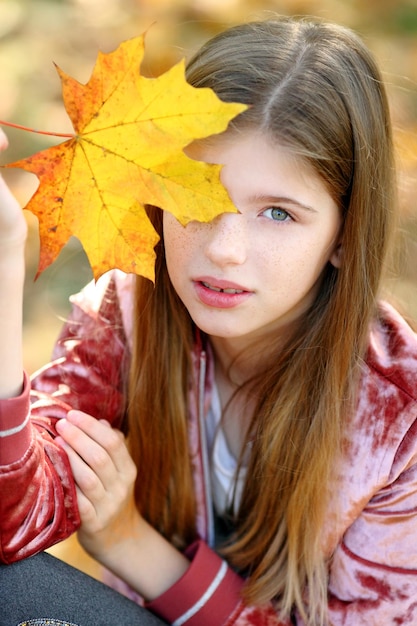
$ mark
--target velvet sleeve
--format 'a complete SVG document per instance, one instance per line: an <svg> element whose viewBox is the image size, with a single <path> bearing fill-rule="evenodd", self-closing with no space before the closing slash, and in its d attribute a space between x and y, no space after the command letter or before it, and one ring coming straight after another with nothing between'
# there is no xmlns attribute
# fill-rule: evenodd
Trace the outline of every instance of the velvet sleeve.
<svg viewBox="0 0 417 626"><path fill-rule="evenodd" d="M123 419L125 369L128 353L115 281L110 278L97 303L91 295L98 292L91 286L75 300L73 308L56 344L52 361L33 375L30 388L27 376L21 397L0 401L0 560L6 563L21 559L40 551L67 537L78 528L80 522L77 506L75 488L67 456L54 441L56 434L55 423L72 408L83 410L98 418L106 419L115 426L120 426Z"/></svg>
<svg viewBox="0 0 417 626"><path fill-rule="evenodd" d="M417 624L417 422L413 423L391 461L392 452L387 445L369 456L370 462L383 477L385 463L391 464L391 469L381 488L366 502L354 521L347 529L331 560L329 584L329 610L331 624L351 626L362 623L376 626L382 624ZM417 419L417 407L413 403L408 411Z"/></svg>

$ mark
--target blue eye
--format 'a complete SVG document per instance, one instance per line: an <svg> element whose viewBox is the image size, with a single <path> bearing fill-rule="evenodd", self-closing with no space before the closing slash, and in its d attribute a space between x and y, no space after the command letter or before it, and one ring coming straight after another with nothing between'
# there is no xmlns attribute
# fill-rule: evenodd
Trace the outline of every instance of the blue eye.
<svg viewBox="0 0 417 626"><path fill-rule="evenodd" d="M278 207L270 207L263 212L264 214L265 215L275 221L286 221L290 216L288 212Z"/></svg>

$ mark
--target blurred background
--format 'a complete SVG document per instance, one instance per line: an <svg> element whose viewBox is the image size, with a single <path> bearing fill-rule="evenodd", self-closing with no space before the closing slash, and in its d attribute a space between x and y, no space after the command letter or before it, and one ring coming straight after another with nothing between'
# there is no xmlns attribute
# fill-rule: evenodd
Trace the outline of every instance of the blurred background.
<svg viewBox="0 0 417 626"><path fill-rule="evenodd" d="M417 320L417 212L416 202L417 180L417 0L294 0L116 0L0 0L0 119L51 132L72 132L72 127L62 103L60 82L53 63L81 82L87 83L99 49L106 53L116 48L120 42L147 31L147 50L142 70L147 75L159 75L183 57L188 58L204 41L227 26L276 13L287 15L307 14L342 23L357 30L374 52L382 67L388 87L397 146L400 175L401 209L400 222L401 238L397 244L400 260L391 276L389 287L402 308L412 319ZM89 266L79 242L72 238L57 261L35 281L38 258L37 220L27 213L30 228L25 306L25 366L31 373L48 359L53 341L68 310L68 297L92 277ZM6 163L31 154L61 140L7 128L11 148L1 157L0 163ZM37 187L37 178L21 170L7 170L4 174L23 207Z"/></svg>
<svg viewBox="0 0 417 626"><path fill-rule="evenodd" d="M148 75L159 75L183 57L187 58L208 38L232 24L267 17L271 12L286 15L313 15L352 27L362 36L377 58L383 70L390 98L398 158L400 194L400 229L396 246L398 260L390 275L388 290L409 319L417 322L417 0L268 0L0 0L0 119L49 132L73 132L62 102L60 82L53 63L81 82L87 83L99 49L106 53L116 48L120 42L148 31L146 57L141 71ZM91 279L91 271L80 244L74 239L70 240L57 261L35 281L39 249L36 219L28 213L29 233L24 321L25 365L30 374L47 361L55 338L69 309L68 297ZM61 140L7 128L11 148L0 158L3 164L28 156ZM94 576L100 576L96 566L83 552L75 539L71 538L51 551ZM37 178L20 170L8 170L3 173L23 207L37 187Z"/></svg>

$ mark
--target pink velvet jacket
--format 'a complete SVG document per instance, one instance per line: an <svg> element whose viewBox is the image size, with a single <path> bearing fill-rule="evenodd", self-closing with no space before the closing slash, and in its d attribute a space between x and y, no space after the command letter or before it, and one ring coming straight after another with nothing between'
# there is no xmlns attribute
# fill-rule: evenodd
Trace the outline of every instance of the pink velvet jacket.
<svg viewBox="0 0 417 626"><path fill-rule="evenodd" d="M391 306L383 305L383 316L370 331L368 352L363 367L358 405L347 432L343 455L330 490L333 496L322 538L323 550L331 556L328 588L329 622L332 626L417 625L417 338ZM0 561L10 563L36 553L67 537L77 529L80 523L73 480L66 455L54 442L56 420L65 415L69 407L81 409L118 426L123 418L123 387L130 354L132 302L131 277L115 272L104 276L96 286L90 285L73 299L73 310L54 349L54 360L33 376L31 393L28 378L21 397L0 401ZM148 606L169 623L179 626L288 626L290 622L281 619L272 603L262 607L245 607L238 599L243 582L213 550L213 532L203 422L210 400L213 372L210 356L196 350L195 360L199 381L190 406L198 407L189 415L189 437L198 507L197 529L201 539L186 550L192 564L182 579ZM113 579L114 586L139 602L139 598L120 581ZM295 614L292 623L302 626L303 621Z"/></svg>

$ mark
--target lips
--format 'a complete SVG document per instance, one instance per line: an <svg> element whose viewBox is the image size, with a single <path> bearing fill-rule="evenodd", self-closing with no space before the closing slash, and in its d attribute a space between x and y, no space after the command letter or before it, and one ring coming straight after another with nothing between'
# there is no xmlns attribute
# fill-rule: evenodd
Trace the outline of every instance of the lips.
<svg viewBox="0 0 417 626"><path fill-rule="evenodd" d="M253 295L253 292L246 289L241 285L228 281L207 277L203 277L194 281L194 287L198 298L204 305L215 308L221 309L234 308L245 302L249 297Z"/></svg>

